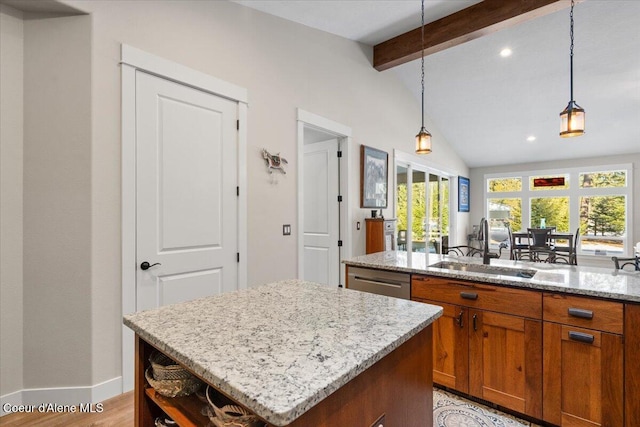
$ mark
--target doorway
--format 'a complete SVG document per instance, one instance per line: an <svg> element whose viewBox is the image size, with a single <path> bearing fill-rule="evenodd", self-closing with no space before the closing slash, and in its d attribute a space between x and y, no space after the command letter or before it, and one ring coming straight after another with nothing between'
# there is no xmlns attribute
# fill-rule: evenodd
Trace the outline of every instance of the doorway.
<svg viewBox="0 0 640 427"><path fill-rule="evenodd" d="M246 158L247 90L126 45L122 45L122 313L126 314L171 303L246 287L246 207ZM134 338L131 330L123 326L122 388L125 393L133 388L134 370Z"/></svg>
<svg viewBox="0 0 640 427"><path fill-rule="evenodd" d="M351 230L349 222L350 210L348 201L350 192L348 167L351 148L351 129L338 123L299 109L298 118L298 231L298 278L332 286L342 287L344 283L344 267L340 262L351 255Z"/></svg>
<svg viewBox="0 0 640 427"><path fill-rule="evenodd" d="M450 203L450 178L448 174L419 164L399 160L397 154L396 165L396 213L398 234L397 239L399 250L440 254L449 242L451 226Z"/></svg>
<svg viewBox="0 0 640 427"><path fill-rule="evenodd" d="M237 240L238 211L237 202L237 102L137 70L136 75L136 259L137 270L135 311L139 311L238 289Z"/></svg>

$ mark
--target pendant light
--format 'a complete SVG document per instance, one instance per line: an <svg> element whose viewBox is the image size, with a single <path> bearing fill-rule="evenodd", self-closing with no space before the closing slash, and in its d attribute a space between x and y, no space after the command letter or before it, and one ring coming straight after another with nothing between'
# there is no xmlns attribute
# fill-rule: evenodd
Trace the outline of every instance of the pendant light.
<svg viewBox="0 0 640 427"><path fill-rule="evenodd" d="M421 5L422 5L421 24L421 46L422 50L421 63L421 73L422 103L422 112L421 121L422 125L420 130L416 137L416 148L415 150L417 154L428 154L432 152L431 145L431 134L424 128L424 0L422 0Z"/></svg>
<svg viewBox="0 0 640 427"><path fill-rule="evenodd" d="M584 134L585 122L585 111L579 105L575 103L573 95L573 60L574 38L574 20L573 16L574 10L574 0L571 1L570 24L570 38L571 42L570 47L570 100L566 108L560 113L561 123L560 136L565 138L569 137L580 136Z"/></svg>

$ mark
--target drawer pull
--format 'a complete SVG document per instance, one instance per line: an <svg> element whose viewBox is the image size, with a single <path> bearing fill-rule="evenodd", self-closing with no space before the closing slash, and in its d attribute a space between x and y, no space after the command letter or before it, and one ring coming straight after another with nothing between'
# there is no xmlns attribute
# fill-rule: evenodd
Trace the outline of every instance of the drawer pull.
<svg viewBox="0 0 640 427"><path fill-rule="evenodd" d="M460 292L460 294L461 298L471 300L477 300L478 296L478 294L477 293L467 292Z"/></svg>
<svg viewBox="0 0 640 427"><path fill-rule="evenodd" d="M569 339L585 343L592 344L594 341L594 336L589 334L578 332L572 332L570 331L568 335L569 335Z"/></svg>
<svg viewBox="0 0 640 427"><path fill-rule="evenodd" d="M586 319L593 319L593 311L584 309L574 308L569 308L568 311L568 315L576 317Z"/></svg>

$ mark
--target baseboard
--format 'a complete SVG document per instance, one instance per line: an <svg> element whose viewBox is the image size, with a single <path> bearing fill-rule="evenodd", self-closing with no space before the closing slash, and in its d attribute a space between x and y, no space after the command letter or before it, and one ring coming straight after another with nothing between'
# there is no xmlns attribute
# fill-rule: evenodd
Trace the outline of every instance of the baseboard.
<svg viewBox="0 0 640 427"><path fill-rule="evenodd" d="M91 396L91 403L98 403L121 394L123 392L122 385L122 377L118 377L111 379L95 385L90 389L92 389Z"/></svg>
<svg viewBox="0 0 640 427"><path fill-rule="evenodd" d="M0 416L4 416L8 413L5 409L6 404L13 405L38 405L51 403L61 405L76 405L90 403L98 403L122 393L122 377L117 377L92 386L80 387L25 389L5 395L0 396Z"/></svg>
<svg viewBox="0 0 640 427"><path fill-rule="evenodd" d="M0 417L6 415L5 408L5 404L14 405L19 405L23 404L23 389L15 392L7 394L0 396Z"/></svg>

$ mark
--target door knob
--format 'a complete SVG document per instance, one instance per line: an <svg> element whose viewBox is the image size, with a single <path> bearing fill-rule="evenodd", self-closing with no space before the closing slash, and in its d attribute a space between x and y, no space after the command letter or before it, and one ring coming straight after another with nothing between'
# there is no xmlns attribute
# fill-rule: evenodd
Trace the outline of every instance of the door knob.
<svg viewBox="0 0 640 427"><path fill-rule="evenodd" d="M149 262L145 261L140 264L140 268L143 270L147 270L152 267L158 265L162 265L159 263L150 264Z"/></svg>

